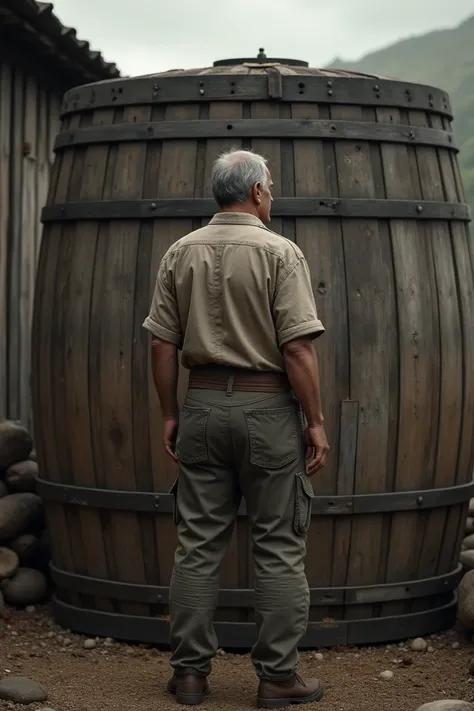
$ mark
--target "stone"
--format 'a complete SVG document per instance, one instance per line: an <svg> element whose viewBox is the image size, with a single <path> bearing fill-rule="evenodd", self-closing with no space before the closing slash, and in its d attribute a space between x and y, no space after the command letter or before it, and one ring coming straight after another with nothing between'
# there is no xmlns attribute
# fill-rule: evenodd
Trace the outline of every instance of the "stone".
<svg viewBox="0 0 474 711"><path fill-rule="evenodd" d="M460 647L460 643L458 642L454 642L452 645L452 649L454 650L458 650Z"/></svg>
<svg viewBox="0 0 474 711"><path fill-rule="evenodd" d="M47 591L47 582L45 576L39 571L29 568L19 568L17 572L13 578L3 581L1 584L5 599L8 604L19 606L25 606L37 603L43 600Z"/></svg>
<svg viewBox="0 0 474 711"><path fill-rule="evenodd" d="M315 653L314 655L314 659L318 661L323 661L324 658L322 653Z"/></svg>
<svg viewBox="0 0 474 711"><path fill-rule="evenodd" d="M462 544L462 549L465 550L473 550L474 548L474 534L469 534L471 535L466 536L463 541Z"/></svg>
<svg viewBox="0 0 474 711"><path fill-rule="evenodd" d="M39 539L32 534L22 534L14 539L9 543L9 548L16 553L21 563L28 562L39 547L40 543Z"/></svg>
<svg viewBox="0 0 474 711"><path fill-rule="evenodd" d="M5 547L0 547L0 580L12 577L15 574L19 567L20 563L18 556L14 551L9 549Z"/></svg>
<svg viewBox="0 0 474 711"><path fill-rule="evenodd" d="M388 670L385 671L384 671L379 674L379 678L383 680L389 680L393 679L394 675L394 674L392 671Z"/></svg>
<svg viewBox="0 0 474 711"><path fill-rule="evenodd" d="M92 639L88 639L84 641L84 649L90 650L95 648L97 645L96 640Z"/></svg>
<svg viewBox="0 0 474 711"><path fill-rule="evenodd" d="M36 607L33 605L28 605L26 608L26 612L29 614L34 614L36 611Z"/></svg>
<svg viewBox="0 0 474 711"><path fill-rule="evenodd" d="M474 570L474 550L470 549L466 549L461 551L460 558L460 562L466 569L470 570Z"/></svg>
<svg viewBox="0 0 474 711"><path fill-rule="evenodd" d="M0 682L0 699L21 704L28 704L46 701L48 696L46 689L41 686L37 683L25 677L10 677Z"/></svg>
<svg viewBox="0 0 474 711"><path fill-rule="evenodd" d="M421 652L426 651L428 647L428 643L422 638L418 638L414 639L411 645L411 650L417 652Z"/></svg>
<svg viewBox="0 0 474 711"><path fill-rule="evenodd" d="M12 493L17 493L26 492L35 493L36 489L36 477L38 474L38 466L36 462L30 460L26 460L15 464L9 467L6 473L5 481L9 489Z"/></svg>
<svg viewBox="0 0 474 711"><path fill-rule="evenodd" d="M474 570L469 570L463 577L458 588L458 617L459 621L463 627L469 630L474 629Z"/></svg>
<svg viewBox="0 0 474 711"><path fill-rule="evenodd" d="M35 494L31 493L13 493L0 500L0 543L4 543L17 536L23 533L29 524L37 520L41 517L43 509L43 504L41 498Z"/></svg>
<svg viewBox="0 0 474 711"><path fill-rule="evenodd" d="M467 702L454 700L442 700L424 704L415 711L474 711L474 708L472 704Z"/></svg>
<svg viewBox="0 0 474 711"><path fill-rule="evenodd" d="M465 527L465 531L466 535L469 535L474 533L474 517L471 516L467 518Z"/></svg>
<svg viewBox="0 0 474 711"><path fill-rule="evenodd" d="M32 449L33 444L31 436L25 427L19 421L3 420L0 423L0 471L8 469L10 466L20 461L27 459Z"/></svg>

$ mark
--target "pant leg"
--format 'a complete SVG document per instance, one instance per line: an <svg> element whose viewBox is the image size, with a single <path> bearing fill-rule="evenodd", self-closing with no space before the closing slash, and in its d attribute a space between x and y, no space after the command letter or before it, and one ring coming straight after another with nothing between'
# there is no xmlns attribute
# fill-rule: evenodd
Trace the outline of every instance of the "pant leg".
<svg viewBox="0 0 474 711"><path fill-rule="evenodd" d="M299 663L298 645L307 628L309 605L309 592L304 566L307 532L309 527L313 492L311 484L305 473L305 451L299 406L291 395L277 395L264 403L258 402L236 410L233 432L239 437L235 449L242 453L240 461L240 482L243 495L246 500L251 529L255 572L255 597L257 632L257 641L252 651L252 658L258 677L275 680L287 678L293 674Z"/></svg>
<svg viewBox="0 0 474 711"><path fill-rule="evenodd" d="M203 674L210 673L212 659L217 650L217 639L213 626L213 618L217 602L220 566L230 540L240 500L240 492L237 475L227 457L230 451L229 414L225 409L194 400L188 395L181 413L176 449L179 460L179 474L175 487L175 512L178 529L178 541L170 587L170 642L172 651L171 664L175 669L193 669Z"/></svg>

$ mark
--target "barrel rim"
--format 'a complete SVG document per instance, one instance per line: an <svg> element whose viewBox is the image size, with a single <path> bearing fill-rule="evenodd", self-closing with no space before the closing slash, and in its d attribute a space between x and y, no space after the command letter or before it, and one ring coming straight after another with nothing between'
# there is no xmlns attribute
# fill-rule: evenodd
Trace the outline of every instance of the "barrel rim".
<svg viewBox="0 0 474 711"><path fill-rule="evenodd" d="M319 622L309 621L306 632L299 645L301 649L383 643L422 636L452 627L456 619L458 597L455 592L448 603L424 611L387 617L353 620L331 620ZM52 602L56 622L63 627L77 632L130 641L169 646L169 621L158 617L147 617L83 609L64 602L54 593ZM214 625L220 648L250 649L255 644L256 630L254 622L226 622L216 621Z"/></svg>
<svg viewBox="0 0 474 711"><path fill-rule="evenodd" d="M325 196L301 197L274 198L272 205L272 216L294 218L302 217L347 218L414 220L457 220L470 223L471 217L470 205L464 203L441 201L422 201L385 199L337 198ZM169 199L153 199L86 201L46 205L42 210L41 219L43 223L48 223L87 220L140 220L166 218L210 218L219 210L213 198L171 198Z"/></svg>
<svg viewBox="0 0 474 711"><path fill-rule="evenodd" d="M459 152L453 132L431 127L418 127L407 124L397 124L370 122L320 119L248 119L212 120L206 119L175 121L158 121L96 125L63 131L56 138L54 148L56 152L68 148L101 143L108 144L123 142L145 142L163 140L240 137L238 138L286 138L303 139L369 141L440 147Z"/></svg>
<svg viewBox="0 0 474 711"><path fill-rule="evenodd" d="M198 74L171 76L163 75L120 79L79 86L64 93L60 114L62 118L74 113L99 109L141 105L152 105L178 103L196 103L220 101L274 101L353 105L427 111L453 118L449 94L445 91L433 86L397 80L362 77L317 76L309 74L285 75L270 72L266 75L243 75L229 72L217 74Z"/></svg>
<svg viewBox="0 0 474 711"><path fill-rule="evenodd" d="M465 503L474 495L474 480L463 484L450 487L421 490L330 496L315 496L312 501L312 515L348 515L405 511L419 511L434 508L446 508L453 505ZM37 494L47 501L61 502L68 505L123 511L173 513L174 497L173 493L157 492L147 492L93 488L53 482L36 477ZM238 511L238 517L246 517L245 501L242 501Z"/></svg>
<svg viewBox="0 0 474 711"><path fill-rule="evenodd" d="M450 592L456 589L462 576L463 565L459 564L455 569L445 574L428 578L375 585L310 588L310 606L350 606L403 601L429 597ZM57 588L75 593L133 603L158 604L169 604L169 587L145 584L129 583L113 580L97 578L67 571L58 567L51 562L49 566L52 578ZM222 608L251 608L254 604L254 590L243 588L220 588L218 606Z"/></svg>

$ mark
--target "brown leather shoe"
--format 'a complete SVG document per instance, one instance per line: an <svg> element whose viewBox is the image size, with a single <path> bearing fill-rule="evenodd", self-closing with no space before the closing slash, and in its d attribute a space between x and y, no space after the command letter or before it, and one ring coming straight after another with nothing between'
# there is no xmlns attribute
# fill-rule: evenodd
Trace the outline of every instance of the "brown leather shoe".
<svg viewBox="0 0 474 711"><path fill-rule="evenodd" d="M303 680L297 673L290 680L280 681L261 680L259 685L257 697L257 707L262 708L280 708L292 704L302 704L320 701L324 694L323 687L318 679Z"/></svg>
<svg viewBox="0 0 474 711"><path fill-rule="evenodd" d="M180 671L173 674L167 685L168 692L175 695L178 703L185 705L196 705L200 704L205 700L205 696L210 691L208 682L206 677L193 671Z"/></svg>

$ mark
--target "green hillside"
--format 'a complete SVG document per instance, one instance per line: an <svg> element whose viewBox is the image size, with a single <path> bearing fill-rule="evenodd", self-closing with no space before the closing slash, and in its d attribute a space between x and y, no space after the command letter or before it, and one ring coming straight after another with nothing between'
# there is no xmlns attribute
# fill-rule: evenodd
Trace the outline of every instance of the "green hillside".
<svg viewBox="0 0 474 711"><path fill-rule="evenodd" d="M453 128L460 151L460 162L467 198L474 216L474 15L456 28L449 30L434 31L425 35L409 38L384 49L370 54L355 62L350 62L337 58L330 63L329 67L349 69L388 76L411 82L428 84L445 90L450 94L454 115Z"/></svg>

